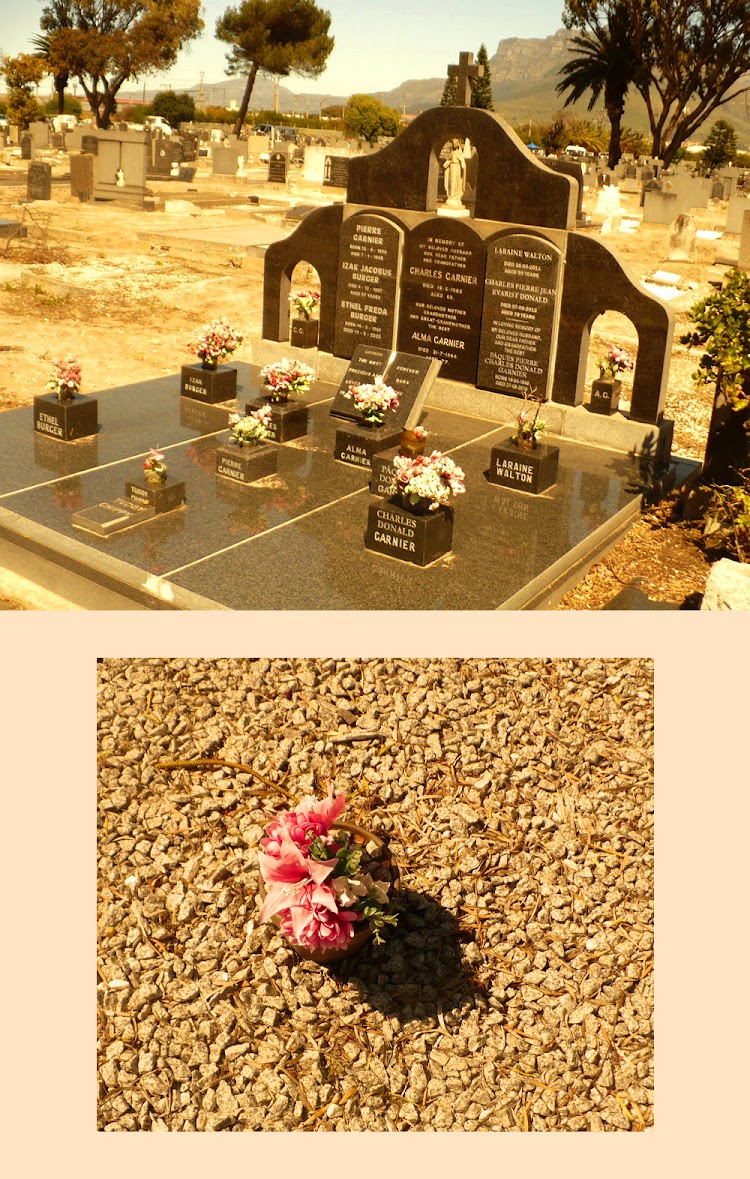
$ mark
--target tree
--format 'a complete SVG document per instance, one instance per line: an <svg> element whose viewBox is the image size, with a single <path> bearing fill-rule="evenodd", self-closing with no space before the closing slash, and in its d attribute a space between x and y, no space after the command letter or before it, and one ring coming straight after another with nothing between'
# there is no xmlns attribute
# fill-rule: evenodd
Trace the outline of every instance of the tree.
<svg viewBox="0 0 750 1179"><path fill-rule="evenodd" d="M700 163L700 170L704 175L708 175L716 169L733 163L737 155L737 136L734 126L723 118L713 124L704 142L704 149Z"/></svg>
<svg viewBox="0 0 750 1179"><path fill-rule="evenodd" d="M69 0L64 4L47 3L43 9L42 22L49 40L49 64L54 74L66 72L80 81L98 127L107 128L116 106L117 93L126 81L170 68L175 62L182 47L198 36L204 26L200 14L200 0ZM64 9L67 24L63 24L60 12Z"/></svg>
<svg viewBox="0 0 750 1179"><path fill-rule="evenodd" d="M562 151L570 140L567 131L565 121L559 114L552 123L539 125L539 136L540 144L547 154L555 154Z"/></svg>
<svg viewBox="0 0 750 1179"><path fill-rule="evenodd" d="M151 105L153 114L160 115L167 120L172 128L178 129L181 122L193 122L195 115L195 102L192 96L186 93L177 94L172 90L158 93L154 98Z"/></svg>
<svg viewBox="0 0 750 1179"><path fill-rule="evenodd" d="M400 129L400 119L399 112L393 108L389 107L373 96L364 94L355 94L349 99L344 116L344 126L346 133L373 144L381 136L396 136Z"/></svg>
<svg viewBox="0 0 750 1179"><path fill-rule="evenodd" d="M714 111L731 99L750 90L750 0L651 0L647 5L641 0L566 0L563 18L566 27L582 29L592 35L605 26L611 13L623 8L629 21L619 46L624 54L634 45L642 65L632 82L645 101L652 136L651 153L669 164L682 144L689 139Z"/></svg>
<svg viewBox="0 0 750 1179"><path fill-rule="evenodd" d="M562 79L555 89L559 95L569 90L564 106L568 106L590 91L588 110L592 110L603 94L605 110L610 123L610 134L608 152L608 164L611 169L618 163L621 153L621 134L626 94L642 67L636 40L629 38L630 20L626 2L612 5L604 20L594 25L590 32L571 37L570 49L577 55L563 65L560 71Z"/></svg>
<svg viewBox="0 0 750 1179"><path fill-rule="evenodd" d="M449 76L446 80L440 102L440 106L452 106L456 105L457 97L457 78Z"/></svg>
<svg viewBox="0 0 750 1179"><path fill-rule="evenodd" d="M65 93L69 80L69 71L61 64L56 67L52 64L50 34L59 28L72 28L72 5L69 0L50 0L43 10L40 20L41 34L31 39L37 55L45 61L52 76L57 99L57 114L66 113L65 102Z"/></svg>
<svg viewBox="0 0 750 1179"><path fill-rule="evenodd" d="M5 76L7 92L7 112L9 121L17 125L23 130L27 129L31 122L41 117L41 109L34 93L36 87L48 71L43 62L37 55L20 54L15 57L4 57L0 63L0 72Z"/></svg>
<svg viewBox="0 0 750 1179"><path fill-rule="evenodd" d="M471 97L471 106L492 111L494 110L492 94L491 76L486 45L482 43L477 55L476 64L485 67L482 77L470 79Z"/></svg>
<svg viewBox="0 0 750 1179"><path fill-rule="evenodd" d="M226 72L231 75L247 73L247 83L234 128L235 135L240 134L258 72L277 77L286 77L293 73L316 79L323 71L335 42L329 35L331 14L318 8L314 0L244 0L237 8L228 8L216 23L216 38L231 45L227 58Z"/></svg>

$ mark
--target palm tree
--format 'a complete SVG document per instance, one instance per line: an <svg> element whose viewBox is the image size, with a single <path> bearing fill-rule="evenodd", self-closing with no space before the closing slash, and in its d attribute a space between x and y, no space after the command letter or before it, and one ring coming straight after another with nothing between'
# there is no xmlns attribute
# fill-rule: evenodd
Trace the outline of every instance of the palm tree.
<svg viewBox="0 0 750 1179"><path fill-rule="evenodd" d="M65 92L68 85L70 75L67 70L53 69L51 63L51 50L50 35L37 35L32 40L35 54L46 62L53 77L54 87L57 97L58 114L64 114Z"/></svg>
<svg viewBox="0 0 750 1179"><path fill-rule="evenodd" d="M588 90L592 93L587 108L591 111L603 93L605 109L611 126L608 154L608 167L613 168L621 157L621 129L627 91L639 76L645 65L644 46L638 46L626 2L611 7L605 24L599 24L590 31L571 38L570 50L579 54L564 65L560 72L564 79L555 87L558 95L570 90L564 106L579 100Z"/></svg>

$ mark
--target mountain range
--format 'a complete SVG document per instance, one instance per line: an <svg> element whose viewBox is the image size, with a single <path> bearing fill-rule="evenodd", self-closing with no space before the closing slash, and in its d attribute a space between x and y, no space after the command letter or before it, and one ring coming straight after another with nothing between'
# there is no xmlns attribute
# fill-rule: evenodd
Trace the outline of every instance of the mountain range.
<svg viewBox="0 0 750 1179"><path fill-rule="evenodd" d="M562 66L569 58L569 32L562 29L544 38L509 38L501 40L489 61L494 107L514 127L530 121L549 121L562 107L563 100L555 92ZM373 93L389 106L413 115L440 102L447 74L447 69L441 76L425 79L408 79L391 90ZM279 85L279 113L316 114L323 107L343 104L349 96L332 94L311 95ZM699 131L696 138L702 139L715 119L725 118L735 126L740 147L750 151L750 96L745 94L720 107ZM240 102L245 89L245 78L239 75L203 85L204 98L209 105L228 105L231 101ZM626 103L624 125L648 133L648 121L645 105L639 95L630 95ZM252 109L272 109L274 101L274 81L258 75L251 99ZM608 124L601 99L591 113L587 109L587 100L583 99L565 109L583 118ZM201 87L196 86L188 91L197 101ZM146 91L146 97L149 101L157 91Z"/></svg>

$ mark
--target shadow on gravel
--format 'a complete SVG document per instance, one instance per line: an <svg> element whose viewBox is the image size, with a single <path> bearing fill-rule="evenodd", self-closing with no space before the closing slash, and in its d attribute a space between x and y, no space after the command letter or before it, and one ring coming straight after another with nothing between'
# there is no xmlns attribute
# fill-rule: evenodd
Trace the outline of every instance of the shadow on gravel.
<svg viewBox="0 0 750 1179"><path fill-rule="evenodd" d="M376 945L371 941L360 954L328 969L333 976L355 987L366 1002L386 1015L412 1020L435 1018L440 1012L446 1014L473 1001L485 991L473 980L471 968L463 960L460 943L472 940L472 935L461 930L455 917L429 896L407 889L401 889L398 926L386 930L383 945Z"/></svg>

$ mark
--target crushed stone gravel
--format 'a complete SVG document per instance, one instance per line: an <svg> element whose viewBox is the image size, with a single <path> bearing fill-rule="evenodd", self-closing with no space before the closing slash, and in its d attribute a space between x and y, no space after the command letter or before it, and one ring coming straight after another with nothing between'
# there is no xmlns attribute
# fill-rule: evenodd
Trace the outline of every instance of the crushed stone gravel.
<svg viewBox="0 0 750 1179"><path fill-rule="evenodd" d="M258 659L106 659L99 664L98 923L98 1127L106 1131L645 1131L653 1126L653 664L647 659ZM401 873L403 910L385 942L334 968L299 960L273 926L258 924L258 842L270 815L330 783L350 799L345 817L387 838ZM198 759L215 763L197 770L159 768L161 763Z"/></svg>

